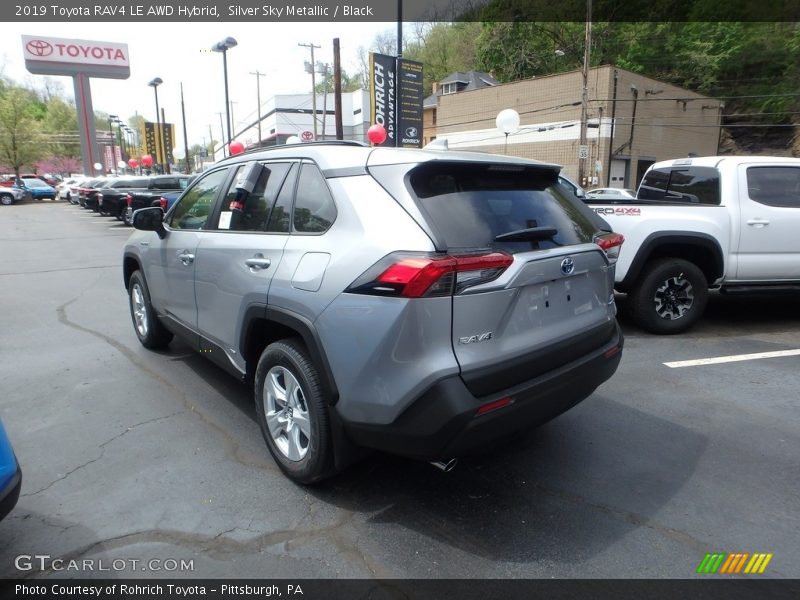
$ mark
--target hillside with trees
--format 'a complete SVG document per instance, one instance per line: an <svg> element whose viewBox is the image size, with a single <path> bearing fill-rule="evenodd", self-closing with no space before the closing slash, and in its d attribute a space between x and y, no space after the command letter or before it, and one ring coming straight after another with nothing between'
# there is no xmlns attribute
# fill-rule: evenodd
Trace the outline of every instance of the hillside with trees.
<svg viewBox="0 0 800 600"><path fill-rule="evenodd" d="M754 152L766 147L790 150L800 156L800 52L800 24L793 22L760 23L742 22L599 22L593 24L591 65L610 64L719 99L725 104L723 121L726 126L726 135L739 151ZM582 68L585 40L583 22L498 22L418 25L409 35L403 55L425 63L425 80L428 92L432 83L455 71L476 70L490 72L502 83Z"/></svg>

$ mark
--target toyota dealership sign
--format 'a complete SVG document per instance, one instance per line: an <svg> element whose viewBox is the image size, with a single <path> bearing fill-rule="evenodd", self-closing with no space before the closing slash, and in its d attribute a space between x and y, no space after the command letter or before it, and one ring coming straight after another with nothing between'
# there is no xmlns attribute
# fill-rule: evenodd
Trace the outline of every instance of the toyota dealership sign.
<svg viewBox="0 0 800 600"><path fill-rule="evenodd" d="M79 73L91 76L109 78L129 78L130 72L128 45L123 43L57 38L38 36L22 35L23 50L26 67L31 73L51 75L72 75Z"/></svg>

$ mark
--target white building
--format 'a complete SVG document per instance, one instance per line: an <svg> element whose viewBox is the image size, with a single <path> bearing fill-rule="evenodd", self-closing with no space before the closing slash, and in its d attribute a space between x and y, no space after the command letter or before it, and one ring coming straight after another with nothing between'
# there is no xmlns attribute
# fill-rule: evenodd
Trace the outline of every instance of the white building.
<svg viewBox="0 0 800 600"><path fill-rule="evenodd" d="M286 94L276 95L262 102L261 111L261 138L259 143L257 112L252 114L244 120L234 119L233 139L243 143L246 149L284 144L289 137L296 136L304 141L336 139L334 94L330 91L327 95L319 94L316 99L316 136L314 136L314 118L312 94ZM344 139L368 142L366 135L369 126L370 108L368 91L358 90L354 92L342 93L342 118ZM222 159L222 146L215 147L215 159Z"/></svg>

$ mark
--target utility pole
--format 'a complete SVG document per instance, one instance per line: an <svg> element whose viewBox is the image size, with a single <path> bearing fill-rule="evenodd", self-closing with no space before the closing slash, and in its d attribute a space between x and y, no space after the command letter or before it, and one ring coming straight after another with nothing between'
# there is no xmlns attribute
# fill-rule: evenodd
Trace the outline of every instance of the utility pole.
<svg viewBox="0 0 800 600"><path fill-rule="evenodd" d="M342 104L341 73L340 48L339 38L334 38L333 43L334 65L334 90L335 118L336 140L343 140Z"/></svg>
<svg viewBox="0 0 800 600"><path fill-rule="evenodd" d="M587 125L588 103L588 77L591 54L592 32L592 0L587 0L587 12L585 30L585 44L583 65L582 72L582 92L581 109L579 161L579 173L578 178L580 186L586 185L586 163L588 158L587 145Z"/></svg>
<svg viewBox="0 0 800 600"><path fill-rule="evenodd" d="M258 147L261 147L262 136L261 123L261 111L260 88L260 78L265 77L266 73L262 73L258 71L250 72L250 74L256 76L257 90L257 99L258 107L257 105L258 125L257 124L258 131Z"/></svg>
<svg viewBox="0 0 800 600"><path fill-rule="evenodd" d="M311 53L311 63L305 63L306 71L311 73L312 83L312 100L313 128L314 138L316 141L317 135L317 118L315 82L315 65L314 52L315 48L321 48L321 46L310 43L306 44L302 43L298 43L298 46L309 48Z"/></svg>

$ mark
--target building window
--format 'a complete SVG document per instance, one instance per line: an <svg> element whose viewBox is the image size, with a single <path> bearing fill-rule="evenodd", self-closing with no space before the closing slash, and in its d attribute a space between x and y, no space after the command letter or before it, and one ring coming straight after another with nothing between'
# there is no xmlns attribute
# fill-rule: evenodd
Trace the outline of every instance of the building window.
<svg viewBox="0 0 800 600"><path fill-rule="evenodd" d="M432 111L432 124L435 125L437 124L437 110L435 107Z"/></svg>
<svg viewBox="0 0 800 600"><path fill-rule="evenodd" d="M442 93L443 95L452 94L457 92L457 83L453 82L451 83L447 83L442 85Z"/></svg>

